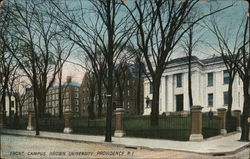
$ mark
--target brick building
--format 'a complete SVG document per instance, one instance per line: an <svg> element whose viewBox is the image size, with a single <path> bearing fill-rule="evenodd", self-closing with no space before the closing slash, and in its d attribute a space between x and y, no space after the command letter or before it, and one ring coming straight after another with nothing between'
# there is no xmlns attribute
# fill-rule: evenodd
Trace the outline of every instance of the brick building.
<svg viewBox="0 0 250 159"><path fill-rule="evenodd" d="M123 90L119 89L116 80L114 80L113 101L113 109L115 109L115 107L121 107L125 108L125 111L127 115L135 115L137 111L137 103L138 99L137 98L138 94L140 94L140 105L139 103L140 110L140 114L142 114L143 110L143 82L141 77L141 84L140 82L141 88L139 91L138 87L139 79L139 75L138 66L137 68L135 64L127 64L127 65L124 71L125 76L121 77L123 78L118 80L122 81L124 86ZM88 116L88 107L92 106L91 102L93 105L94 111L97 116L98 105L98 101L97 86L94 76L90 76L91 73L86 73L83 79L80 89L80 105L81 116ZM103 83L102 84L102 111L104 115L106 113L107 103L106 90ZM122 97L123 95L122 102L121 102L120 98L119 91L122 91ZM96 84L96 85L91 85L91 83ZM93 102L90 101L93 99Z"/></svg>
<svg viewBox="0 0 250 159"><path fill-rule="evenodd" d="M63 111L66 107L70 107L72 110L74 114L74 117L78 117L80 116L79 99L79 92L80 84L75 82L71 81L71 77L67 77L67 82L63 83L62 86L62 99ZM46 106L45 110L46 114L49 114L53 116L59 116L59 85L55 84L57 85L53 85L49 90L46 97ZM34 108L34 104L33 103L34 99L33 92L32 88L27 88L29 89L26 89L27 96L27 100L26 100L22 109L23 116L27 116L29 108Z"/></svg>

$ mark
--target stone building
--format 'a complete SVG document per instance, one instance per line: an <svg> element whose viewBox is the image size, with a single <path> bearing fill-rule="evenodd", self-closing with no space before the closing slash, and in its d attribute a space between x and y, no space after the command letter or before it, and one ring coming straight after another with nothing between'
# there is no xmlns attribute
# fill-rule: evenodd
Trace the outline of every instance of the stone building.
<svg viewBox="0 0 250 159"><path fill-rule="evenodd" d="M75 118L80 116L79 99L79 92L80 84L76 82L71 81L71 77L67 77L67 82L63 83L62 86L62 98L63 112L65 108L70 107L72 110ZM54 116L59 116L59 86L58 84L54 84L49 90L46 97L46 106L45 110L46 114L48 114ZM25 90L28 95L27 98L22 109L23 116L27 116L28 115L28 111L31 107L33 110L34 106L34 102L33 104L34 99L33 92L32 88L29 88Z"/></svg>
<svg viewBox="0 0 250 159"><path fill-rule="evenodd" d="M138 99L137 98L138 94L140 94L140 105L139 103L140 110L140 114L142 114L143 110L143 82L141 79L140 86L140 90L138 89L139 79L138 73L139 75L138 68L135 64L127 64L124 74L125 74L120 81L124 84L124 88L122 90L117 87L119 87L116 81L116 79L114 79L113 101L113 110L117 107L121 107L125 108L125 111L126 115L136 115L137 111L137 103ZM81 116L88 116L88 107L93 105L90 103L93 103L94 111L97 116L98 102L97 85L94 77L90 79L89 73L86 73L84 77L80 88L80 92ZM106 113L107 103L107 96L105 87L103 83L102 84L102 111L104 115ZM93 84L94 82L96 85L91 88L90 87L90 83L91 79ZM120 98L119 91L122 91L122 97L123 95L122 102L121 102ZM91 98L93 98L94 102L91 102Z"/></svg>
<svg viewBox="0 0 250 159"><path fill-rule="evenodd" d="M17 102L17 98L15 98L19 95L17 94L13 94L15 93L10 94L10 97L6 92L5 99L5 107L6 115L7 117L12 116L12 118L17 111L17 104L18 106ZM2 103L2 94L0 94L0 103ZM11 109L11 113L10 111Z"/></svg>
<svg viewBox="0 0 250 159"><path fill-rule="evenodd" d="M221 57L217 57L206 59L201 60L194 56L192 58L191 72L192 70L192 87L193 105L199 105L203 107L202 111L206 112L210 110L215 111L219 108L227 108L228 102L228 91L229 75L227 71L226 67ZM161 81L160 90L159 109L160 114L169 112L186 111L190 110L188 94L188 60L186 56L182 58L178 58L170 61L167 67L162 76ZM238 74L236 74L233 85L233 99L232 110L236 109L242 111L243 105L243 87L242 82ZM152 87L150 83L146 77L144 80L144 115L149 115L151 111ZM146 101L148 96L149 102Z"/></svg>

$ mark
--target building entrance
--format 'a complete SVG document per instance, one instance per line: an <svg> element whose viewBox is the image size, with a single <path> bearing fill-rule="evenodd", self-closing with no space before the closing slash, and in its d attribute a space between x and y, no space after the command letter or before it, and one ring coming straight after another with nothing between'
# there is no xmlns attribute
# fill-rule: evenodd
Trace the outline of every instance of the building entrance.
<svg viewBox="0 0 250 159"><path fill-rule="evenodd" d="M176 95L176 111L183 111L183 94L179 95Z"/></svg>

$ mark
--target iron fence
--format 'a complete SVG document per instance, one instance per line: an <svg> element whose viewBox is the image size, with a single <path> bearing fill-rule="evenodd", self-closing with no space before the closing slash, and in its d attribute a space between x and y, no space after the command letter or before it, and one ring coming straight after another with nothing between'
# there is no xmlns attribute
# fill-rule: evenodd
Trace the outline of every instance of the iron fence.
<svg viewBox="0 0 250 159"><path fill-rule="evenodd" d="M219 117L215 116L209 116L203 115L202 120L202 134L204 138L207 138L221 134L220 133L220 126L219 128L220 121L221 119Z"/></svg>
<svg viewBox="0 0 250 159"><path fill-rule="evenodd" d="M226 122L226 128L227 132L232 132L236 131L237 127L236 129L237 125L237 118L236 117L230 116L228 117L227 115Z"/></svg>
<svg viewBox="0 0 250 159"><path fill-rule="evenodd" d="M124 120L124 128L127 136L141 137L150 138L157 138L168 139L185 141L188 140L191 132L191 120L190 116L161 116L159 120L159 125L157 126L151 126L150 123L150 117L148 116L137 116L133 117L126 117Z"/></svg>
<svg viewBox="0 0 250 159"><path fill-rule="evenodd" d="M189 136L191 135L191 115L177 115L173 116L160 116L158 126L150 126L150 116L136 116L124 117L124 129L127 136L139 137L152 138L157 138L177 140L185 141L189 140ZM100 135L104 135L105 133L106 119L100 119L90 120L87 118L74 118L72 121L72 126L74 133L83 134ZM217 116L213 116L203 115L202 122L202 133L205 138L215 136L220 134L220 130L219 126L220 120ZM64 124L64 120L57 118L39 118L40 131L46 131L63 132ZM27 119L11 119L7 120L7 128L18 129L26 129L28 123ZM236 129L236 119L232 117L232 124L226 128L234 132ZM112 133L114 133L115 125L115 120L113 117L112 122Z"/></svg>
<svg viewBox="0 0 250 159"><path fill-rule="evenodd" d="M104 135L105 133L106 120L104 119L99 119L91 120L87 118L74 118L72 122L72 126L74 133L81 134L101 135ZM114 132L114 118L112 121L112 135Z"/></svg>

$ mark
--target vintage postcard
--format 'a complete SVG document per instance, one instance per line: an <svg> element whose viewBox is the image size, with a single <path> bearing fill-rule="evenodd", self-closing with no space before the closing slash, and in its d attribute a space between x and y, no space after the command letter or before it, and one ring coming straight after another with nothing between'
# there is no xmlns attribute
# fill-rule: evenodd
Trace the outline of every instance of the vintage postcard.
<svg viewBox="0 0 250 159"><path fill-rule="evenodd" d="M249 131L250 117L250 0L0 0L0 126L1 130L0 143L0 158L7 159L66 159L70 158L93 159L111 158L116 159L132 159L136 158L147 159L204 159L250 159Z"/></svg>

